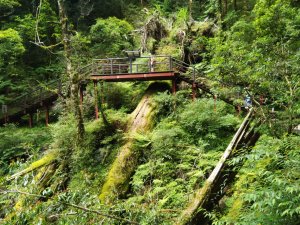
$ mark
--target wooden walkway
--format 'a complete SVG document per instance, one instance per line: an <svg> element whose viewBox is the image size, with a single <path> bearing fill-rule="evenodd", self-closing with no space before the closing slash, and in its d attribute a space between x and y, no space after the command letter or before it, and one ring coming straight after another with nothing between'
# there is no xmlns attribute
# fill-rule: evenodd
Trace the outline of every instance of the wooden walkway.
<svg viewBox="0 0 300 225"><path fill-rule="evenodd" d="M140 57L136 59L128 58L118 58L94 59L91 64L84 67L80 70L81 73L86 75L85 83L92 81L94 82L94 86L96 89L98 81L111 82L144 81L167 80L172 80L172 92L176 93L176 83L183 81L190 84L192 88L193 100L196 96L196 90L200 89L209 94L214 96L214 94L208 86L204 83L199 81L198 78L201 78L201 72L196 70L196 68L181 61L177 60L170 56L149 56L145 57ZM39 88L21 96L6 106L2 108L2 112L0 112L0 124L3 124L13 122L17 122L25 115L29 114L29 126L32 126L33 122L33 114L38 109L44 108L46 112L46 124L48 124L49 118L49 108L58 97L59 87L59 81L54 81L46 85L48 89ZM219 96L220 99L228 103L233 105L233 102L225 97ZM80 94L81 102L83 99L83 88L80 88ZM96 119L98 116L97 110L97 105L95 106L96 114Z"/></svg>

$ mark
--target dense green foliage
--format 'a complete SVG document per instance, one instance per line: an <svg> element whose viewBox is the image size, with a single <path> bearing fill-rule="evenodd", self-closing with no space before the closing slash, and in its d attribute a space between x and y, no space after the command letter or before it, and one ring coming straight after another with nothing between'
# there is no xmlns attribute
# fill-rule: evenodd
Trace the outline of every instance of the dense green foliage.
<svg viewBox="0 0 300 225"><path fill-rule="evenodd" d="M52 111L52 118L59 118L49 127L24 128L20 125L8 124L0 129L0 224L126 224L132 222L143 224L174 224L193 196L194 192L201 187L213 169L240 124L243 113L236 114L233 107L220 101L219 96L224 96L238 106L243 106L245 97L250 95L255 113L257 130L261 136L253 149L241 149L231 160L231 169L236 169L236 178L226 187L220 187L224 192L221 200L207 214L212 224L287 224L296 225L300 222L299 195L300 164L299 137L294 128L300 123L300 3L295 0L218 0L186 0L88 0L0 0L0 105L12 102L14 98L39 87L49 88L46 83L58 78L62 81L60 97ZM200 90L197 100L192 103L190 89L180 85L184 89L173 96L168 91L155 96L155 117L151 117L153 128L143 132L131 132L130 114L136 107L149 86L149 82L115 83L100 83L98 89L98 99L94 99L93 84L88 84L85 91L82 118L75 109L79 104L76 89L87 75L80 68L92 62L92 58L124 57L124 50L140 49L144 55L156 54L170 55L189 64L194 64L197 69L196 79L210 86L215 95L215 100ZM101 203L99 195L108 175L116 180L119 174L110 174L113 163L128 142L134 155L134 170L118 188L117 198L108 204ZM94 122L94 101L98 102L100 118ZM78 134L78 120L84 129L81 140ZM130 163L124 160L118 168L127 168ZM191 76L191 70L187 70L184 76ZM63 15L58 3L62 5L65 11ZM136 62L145 62L144 58Z"/></svg>
<svg viewBox="0 0 300 225"><path fill-rule="evenodd" d="M160 116L154 129L145 136L138 134L133 137L134 150L142 153L138 163L138 167L131 178L130 189L123 198L114 203L115 215L122 213L123 217L144 223L165 223L172 224L180 212L188 201L188 197L206 178L230 139L229 133L233 133L239 120L231 114L225 114L233 111L230 107L219 101L214 112L214 104L212 100L205 99L194 102L185 99L186 93L184 92L172 97L165 92L156 97L156 101L161 104L157 112ZM13 215L6 223L24 224L17 219L23 217L23 222L30 223L35 223L38 217L45 222L54 214L67 214L72 209L62 202L90 206L96 209L107 211L107 213L111 210L108 206L102 205L96 201L99 190L104 181L113 158L115 157L119 147L124 144L123 136L120 129L124 129L124 119L126 115L113 111L108 111L108 119L112 127L108 129L101 120L87 124L86 142L69 158L62 158L57 161L71 160L68 170L63 169L56 172L50 184L45 185L43 181L38 181L39 173L35 172L12 182L7 188L9 189L26 182L20 189L25 192L41 194L46 197L53 196L45 202L31 207L32 203L37 200L15 195L2 196L2 201L8 202L23 201L11 209L6 209L5 213ZM76 130L74 124L74 118L65 118L52 127L53 139L50 149L58 149L61 156L69 152L76 135ZM83 223L96 221L97 217L78 211L78 215L55 218L61 223L78 222ZM64 180L67 175L72 178L68 183L67 192L62 192ZM132 212L131 207L138 204L142 204L143 208L137 208ZM49 207L49 205L63 204L57 208ZM166 106L174 107L177 100L175 112ZM114 222L106 218L106 223ZM206 116L208 111L213 117ZM48 207L46 214L41 213ZM28 165L33 160L28 160L26 164ZM195 110L202 107L203 111ZM203 132L204 126L208 132ZM52 196L56 190L56 195Z"/></svg>
<svg viewBox="0 0 300 225"><path fill-rule="evenodd" d="M211 75L220 79L226 83L234 84L241 87L247 87L253 99L259 102L260 94L266 98L267 107L263 108L266 114L272 108L285 111L284 115L279 115L280 120L285 120L286 126L284 131L290 131L297 124L299 115L299 68L298 64L299 60L299 49L300 45L299 40L299 26L300 20L299 16L300 10L292 1L264 1L262 0L257 2L250 16L242 18L234 23L229 30L220 32L212 41L210 45L212 49L211 53L212 57L208 66L212 70ZM241 91L237 88L236 92Z"/></svg>
<svg viewBox="0 0 300 225"><path fill-rule="evenodd" d="M127 50L133 48L133 41L131 35L133 28L129 23L123 20L118 19L114 17L111 17L107 19L98 19L95 25L91 26L91 39L93 47L92 50L95 56L99 57L108 56L118 56L123 50Z"/></svg>
<svg viewBox="0 0 300 225"><path fill-rule="evenodd" d="M24 128L18 128L12 124L8 126L0 129L0 163L1 167L0 174L2 175L19 167L19 163L24 163L28 158L31 160L36 159L39 155L48 145L51 141L51 136L49 132L46 128L36 128L32 129Z"/></svg>
<svg viewBox="0 0 300 225"><path fill-rule="evenodd" d="M234 163L247 159L245 164L239 172L237 181L232 188L230 197L224 199L226 206L224 210L224 214L220 220L216 219L216 224L253 224L297 224L300 218L299 211L300 198L299 197L300 190L299 181L300 170L299 165L299 149L300 141L298 136L285 137L281 140L266 136L263 136L257 144L250 154L244 155L243 157L235 159Z"/></svg>
<svg viewBox="0 0 300 225"><path fill-rule="evenodd" d="M0 31L0 72L4 75L0 77L1 84L0 85L0 93L8 94L10 89L18 89L17 84L21 85L23 84L19 82L23 79L18 75L18 69L15 67L18 60L23 53L24 53L25 49L22 43L22 40L19 34L16 30L10 28L6 30ZM4 95L0 95L0 103L4 104L3 103L9 98Z"/></svg>

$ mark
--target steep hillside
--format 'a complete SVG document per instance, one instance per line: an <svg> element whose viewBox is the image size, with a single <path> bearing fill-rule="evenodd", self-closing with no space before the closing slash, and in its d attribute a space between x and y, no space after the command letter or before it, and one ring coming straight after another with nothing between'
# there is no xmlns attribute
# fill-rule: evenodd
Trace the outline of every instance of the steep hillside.
<svg viewBox="0 0 300 225"><path fill-rule="evenodd" d="M300 220L300 154L299 150L300 98L300 2L296 0L187 0L0 0L0 224L219 224L237 224L298 225ZM159 80L167 78L157 76L160 71L173 82L149 81L149 74ZM131 76L130 82L120 82L119 75ZM243 120L249 111L253 112L250 120ZM241 129L241 121L247 121L247 129ZM139 71L140 80L133 76ZM234 135L238 139L233 145ZM241 135L236 133L240 126Z"/></svg>
<svg viewBox="0 0 300 225"><path fill-rule="evenodd" d="M16 168L4 177L1 200L4 204L14 206L9 208L5 207L1 210L4 224L15 224L41 222L46 223L50 221L58 223L93 223L97 221L102 221L107 224L128 220L140 223L165 223L172 224L185 206L194 190L200 186L216 163L238 125L238 119L228 112L234 112L222 102L213 103L213 100L205 99L192 102L186 98L185 92L172 96L166 93L156 94L152 91L144 96L134 112L128 115L128 119L124 120L124 114L111 111L108 118L110 126L105 126L100 120L92 122L87 125L86 143L79 149L70 151L69 147L76 132L74 125L63 123L53 126L53 132L57 133L57 129L61 130L61 136L57 136L41 160L31 163L31 159L21 166L25 169L19 172L21 167Z"/></svg>

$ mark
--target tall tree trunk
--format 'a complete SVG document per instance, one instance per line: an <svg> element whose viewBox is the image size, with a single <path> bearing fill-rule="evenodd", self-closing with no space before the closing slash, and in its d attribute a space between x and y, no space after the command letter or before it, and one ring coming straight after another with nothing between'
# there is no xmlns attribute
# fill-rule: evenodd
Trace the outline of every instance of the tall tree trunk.
<svg viewBox="0 0 300 225"><path fill-rule="evenodd" d="M224 0L224 6L223 15L224 17L227 13L228 9L228 4L227 0Z"/></svg>
<svg viewBox="0 0 300 225"><path fill-rule="evenodd" d="M81 143L82 140L85 132L84 127L82 113L80 107L80 103L78 94L79 92L79 78L78 73L73 70L72 65L71 56L72 52L71 43L71 35L68 28L68 18L66 13L66 9L64 4L64 0L57 0L58 4L60 23L61 23L62 35L62 40L64 48L64 55L66 63L66 73L68 78L71 82L71 98L72 104L74 108L75 115L77 122L77 143Z"/></svg>
<svg viewBox="0 0 300 225"><path fill-rule="evenodd" d="M192 8L193 0L189 0L189 20L193 19L192 18Z"/></svg>
<svg viewBox="0 0 300 225"><path fill-rule="evenodd" d="M219 14L218 18L219 16L222 21L223 15L223 9L222 4L222 0L218 0L218 6Z"/></svg>
<svg viewBox="0 0 300 225"><path fill-rule="evenodd" d="M233 0L233 5L234 11L237 11L237 0Z"/></svg>

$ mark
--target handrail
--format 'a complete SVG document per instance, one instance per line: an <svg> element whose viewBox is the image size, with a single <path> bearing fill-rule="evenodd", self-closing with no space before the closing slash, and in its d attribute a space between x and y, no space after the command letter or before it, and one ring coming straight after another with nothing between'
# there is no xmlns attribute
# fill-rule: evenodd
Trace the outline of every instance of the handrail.
<svg viewBox="0 0 300 225"><path fill-rule="evenodd" d="M154 55L156 56L142 56L138 59L146 59L146 61L142 62L137 61L131 58L115 58L95 59L93 60L92 71L92 75L97 75L106 76L118 74L132 74L145 73L158 72L173 71L174 69L172 66L172 60L171 56L160 56Z"/></svg>
<svg viewBox="0 0 300 225"><path fill-rule="evenodd" d="M39 104L37 103L45 100L50 97L53 93L50 89L55 88L55 86L58 90L60 84L59 80L54 80L49 82L44 86L47 86L47 89L46 89L42 87L38 87L21 95L17 97L6 105L6 110L8 111L4 112L0 111L0 119L2 119L6 117L6 116L10 116L23 111L25 110L32 105Z"/></svg>
<svg viewBox="0 0 300 225"><path fill-rule="evenodd" d="M177 71L187 73L185 72L192 71L192 79L194 84L196 80L196 71L198 75L200 72L194 66L187 63L174 58L170 56L162 55L151 55L149 56L142 56L138 59L147 59L147 62L137 62L130 58L113 58L97 59L93 59L92 67L93 67L92 71L93 75L102 75L107 76L115 74L131 74L143 72L154 72L173 71ZM141 69L142 66L146 67Z"/></svg>

